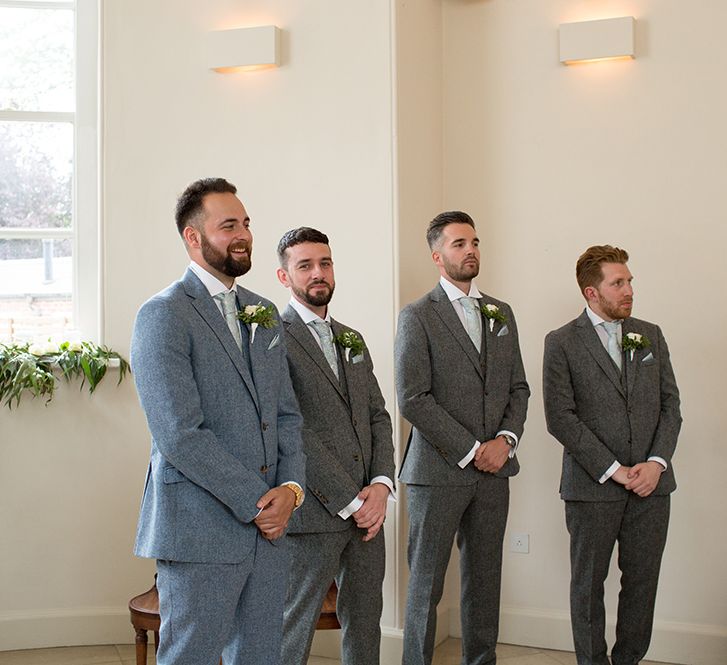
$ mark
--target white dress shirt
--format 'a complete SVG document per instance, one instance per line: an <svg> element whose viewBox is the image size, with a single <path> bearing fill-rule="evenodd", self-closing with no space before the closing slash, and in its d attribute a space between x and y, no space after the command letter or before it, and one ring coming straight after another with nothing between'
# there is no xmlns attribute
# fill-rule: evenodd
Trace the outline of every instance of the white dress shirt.
<svg viewBox="0 0 727 665"><path fill-rule="evenodd" d="M586 314L594 327L604 348L608 351L608 334L605 328L602 324L606 321L588 306L586 308ZM599 479L599 483L603 484L623 465L616 459L612 464ZM646 461L653 461L657 462L666 470L668 466L665 460L658 456L650 456ZM620 347L622 343L622 322L618 321L619 325L617 329L617 339Z"/></svg>
<svg viewBox="0 0 727 665"><path fill-rule="evenodd" d="M466 321L463 307L459 299L467 296L477 299L483 297L473 282L470 283L470 288L469 293L465 293L456 286L443 277L440 277L440 284L448 297L465 331L467 330ZM472 448L465 457L458 462L458 466L464 469L474 458L476 452L482 443L476 440ZM519 439L513 432L506 430L497 431L496 437L502 435L508 435L514 439L515 444L509 452L510 459L514 456L519 443Z"/></svg>
<svg viewBox="0 0 727 665"><path fill-rule="evenodd" d="M293 297L291 297L289 304L298 314L320 348L322 349L320 338L313 327L307 324L317 321L324 321L330 324L331 320L329 308L327 308L325 319L322 319L303 304ZM346 520L363 506L364 502L356 496L351 502L337 513L342 519ZM382 484L389 488L389 501L396 501L396 494L392 480L385 476L381 475L373 478L370 482L371 485L377 483Z"/></svg>

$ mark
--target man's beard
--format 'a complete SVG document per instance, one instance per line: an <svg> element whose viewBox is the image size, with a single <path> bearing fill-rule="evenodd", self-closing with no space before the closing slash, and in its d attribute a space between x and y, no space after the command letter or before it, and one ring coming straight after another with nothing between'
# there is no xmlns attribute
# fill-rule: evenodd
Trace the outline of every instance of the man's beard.
<svg viewBox="0 0 727 665"><path fill-rule="evenodd" d="M631 315L633 300L628 306L622 305L613 305L599 294L598 293L599 307L606 316L613 320L621 320Z"/></svg>
<svg viewBox="0 0 727 665"><path fill-rule="evenodd" d="M201 237L201 250L203 258L209 265L223 274L235 278L245 274L251 269L251 256L252 248L246 241L238 241L230 244L226 253L222 253L212 246L207 240L206 236L202 232ZM242 248L247 250L246 254L237 257L230 253L231 248L237 249Z"/></svg>
<svg viewBox="0 0 727 665"><path fill-rule="evenodd" d="M477 276L479 272L479 261L476 259L476 265L468 264L457 265L448 261L442 256L442 259L446 273L453 281L464 282L471 280Z"/></svg>
<svg viewBox="0 0 727 665"><path fill-rule="evenodd" d="M293 293L302 301L312 306L318 307L327 306L331 300L335 289L335 284L331 285L326 282L321 281L310 285L307 290L292 286ZM310 292L312 288L319 285L324 285L328 287L327 291L319 290L314 294Z"/></svg>

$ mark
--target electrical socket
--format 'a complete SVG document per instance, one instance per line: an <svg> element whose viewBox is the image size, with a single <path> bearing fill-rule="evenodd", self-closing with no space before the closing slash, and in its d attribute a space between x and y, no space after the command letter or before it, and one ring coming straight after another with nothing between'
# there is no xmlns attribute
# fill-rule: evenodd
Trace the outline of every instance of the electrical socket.
<svg viewBox="0 0 727 665"><path fill-rule="evenodd" d="M529 553L529 534L517 533L513 533L510 537L510 551L518 553Z"/></svg>

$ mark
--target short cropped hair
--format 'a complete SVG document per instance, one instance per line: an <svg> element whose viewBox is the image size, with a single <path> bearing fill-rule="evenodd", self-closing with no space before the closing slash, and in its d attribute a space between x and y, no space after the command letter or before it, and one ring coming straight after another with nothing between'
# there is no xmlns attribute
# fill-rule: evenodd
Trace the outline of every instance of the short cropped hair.
<svg viewBox="0 0 727 665"><path fill-rule="evenodd" d="M204 197L212 193L229 193L236 194L237 188L223 178L204 178L191 183L178 198L176 206L175 218L178 231L181 237L185 228L196 223L203 208Z"/></svg>
<svg viewBox="0 0 727 665"><path fill-rule="evenodd" d="M322 232L310 227L300 227L288 231L283 235L278 244L277 251L280 266L287 271L288 263L288 257L286 251L289 248L302 243L308 242L329 245L329 237Z"/></svg>
<svg viewBox="0 0 727 665"><path fill-rule="evenodd" d="M438 245L445 227L454 223L460 223L470 225L474 230L475 226L473 219L467 213L460 211L449 211L438 214L429 224L426 235L427 241L431 251Z"/></svg>
<svg viewBox="0 0 727 665"><path fill-rule="evenodd" d="M576 265L576 276L577 282L582 294L588 286L598 287L603 279L602 263L614 263L625 264L628 262L629 256L627 252L620 248L607 245L589 247L579 258Z"/></svg>

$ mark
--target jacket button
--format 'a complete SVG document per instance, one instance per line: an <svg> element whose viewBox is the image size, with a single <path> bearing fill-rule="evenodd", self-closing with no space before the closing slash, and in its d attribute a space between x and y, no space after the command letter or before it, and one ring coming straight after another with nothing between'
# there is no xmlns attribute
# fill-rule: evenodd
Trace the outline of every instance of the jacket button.
<svg viewBox="0 0 727 665"><path fill-rule="evenodd" d="M268 423L263 421L261 424L262 431L266 431L268 428Z"/></svg>
<svg viewBox="0 0 727 665"><path fill-rule="evenodd" d="M354 461L358 462L359 460L360 459L358 454L354 454L353 457Z"/></svg>
<svg viewBox="0 0 727 665"><path fill-rule="evenodd" d="M261 465L260 471L263 473L267 473L267 472L269 468L267 465L263 465L262 467Z"/></svg>

